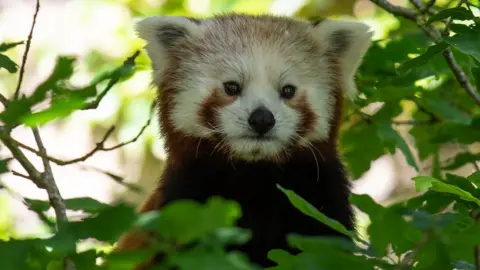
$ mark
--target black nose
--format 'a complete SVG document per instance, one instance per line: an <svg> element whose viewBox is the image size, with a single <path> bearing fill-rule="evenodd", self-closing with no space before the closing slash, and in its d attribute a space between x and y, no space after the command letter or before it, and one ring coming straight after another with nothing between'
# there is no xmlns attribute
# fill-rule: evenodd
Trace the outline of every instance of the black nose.
<svg viewBox="0 0 480 270"><path fill-rule="evenodd" d="M273 114L267 108L263 107L259 107L252 112L248 120L248 122L252 129L261 135L266 133L270 130L272 129L275 124L275 119Z"/></svg>

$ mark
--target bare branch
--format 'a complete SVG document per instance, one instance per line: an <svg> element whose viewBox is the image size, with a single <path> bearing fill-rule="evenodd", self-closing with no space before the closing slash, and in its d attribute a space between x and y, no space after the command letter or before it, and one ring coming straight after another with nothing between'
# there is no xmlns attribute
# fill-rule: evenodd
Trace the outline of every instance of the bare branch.
<svg viewBox="0 0 480 270"><path fill-rule="evenodd" d="M420 11L420 13L423 13L421 14L425 13L429 11L431 7L433 7L436 1L437 0L429 0Z"/></svg>
<svg viewBox="0 0 480 270"><path fill-rule="evenodd" d="M14 170L11 171L13 175L21 177L25 179L26 179L30 180L34 182L36 180L30 176L26 175L25 175Z"/></svg>
<svg viewBox="0 0 480 270"><path fill-rule="evenodd" d="M137 141L144 132L149 125L150 125L153 114L153 109L156 103L153 103L151 107L150 115L146 123L142 127L135 137L129 140L115 145L110 147L105 147L105 143L111 135L115 128L115 126L110 127L103 137L101 141L97 143L95 147L86 154L80 157L74 159L68 160L62 160L58 158L52 157L42 153L40 151L13 139L12 140L13 144L34 153L38 156L45 158L54 163L61 166L68 165L80 162L86 160L92 156L97 152L102 151L111 151Z"/></svg>
<svg viewBox="0 0 480 270"><path fill-rule="evenodd" d="M90 166L80 165L80 168L84 170L90 170L98 172L104 174L117 183L133 191L140 194L144 194L142 188L134 184L125 182L125 178L121 176L105 170Z"/></svg>
<svg viewBox="0 0 480 270"><path fill-rule="evenodd" d="M417 12L411 9L391 4L386 0L372 0L370 1L381 7L388 12L405 18L416 22L417 18Z"/></svg>
<svg viewBox="0 0 480 270"><path fill-rule="evenodd" d="M14 95L14 99L17 99L19 95L21 86L23 79L27 57L30 49L31 41L33 36L33 32L36 22L37 16L39 12L40 6L40 0L36 0L36 7L29 35L27 39L26 46L23 56L21 67L20 66L19 78L16 89Z"/></svg>
<svg viewBox="0 0 480 270"><path fill-rule="evenodd" d="M424 4L422 0L409 0L410 3L418 9L421 14L423 14L428 13L433 14L437 13L437 10L433 8L435 1L430 1L429 2L425 4ZM431 2L433 2L433 4L429 5L430 3Z"/></svg>
<svg viewBox="0 0 480 270"><path fill-rule="evenodd" d="M446 36L450 35L449 34L449 28L451 23L452 23L453 20L450 16L447 21L445 25L444 30L442 34ZM465 0L459 0L459 3L455 6L458 7L459 7L466 2L469 2Z"/></svg>
<svg viewBox="0 0 480 270"><path fill-rule="evenodd" d="M395 15L403 17L415 22L422 31L436 42L439 43L443 41L440 31L434 28L425 26L419 19L418 14L414 10L407 8L396 6L392 4L385 0L370 0L385 10ZM460 85L471 97L477 105L480 105L480 94L476 91L465 73L461 68L456 61L450 48L448 48L442 53L446 61Z"/></svg>

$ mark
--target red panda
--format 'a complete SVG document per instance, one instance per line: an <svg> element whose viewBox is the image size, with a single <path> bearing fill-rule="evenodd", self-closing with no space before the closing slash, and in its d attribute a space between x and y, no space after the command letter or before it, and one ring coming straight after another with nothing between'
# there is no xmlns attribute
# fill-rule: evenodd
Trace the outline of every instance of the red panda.
<svg viewBox="0 0 480 270"><path fill-rule="evenodd" d="M167 154L167 161L159 186L144 203L140 213L158 209L176 200L187 199L203 202L215 195L239 202L243 215L236 225L252 230L252 240L237 249L245 253L253 263L263 267L275 265L266 256L271 249L291 250L286 241L286 234L293 233L308 235L339 235L335 231L305 215L295 208L278 188L277 184L294 191L328 216L340 222L348 229L354 230L354 216L349 202L350 184L337 149L338 134L345 97L354 98L357 91L353 78L370 44L372 34L368 26L359 22L324 19L316 22L271 15L250 15L229 13L202 19L174 16L149 17L139 22L136 29L139 37L146 41L146 51L152 63L153 81L158 90L159 120ZM116 251L137 249L146 245L145 237L155 237L131 232L120 238Z"/></svg>

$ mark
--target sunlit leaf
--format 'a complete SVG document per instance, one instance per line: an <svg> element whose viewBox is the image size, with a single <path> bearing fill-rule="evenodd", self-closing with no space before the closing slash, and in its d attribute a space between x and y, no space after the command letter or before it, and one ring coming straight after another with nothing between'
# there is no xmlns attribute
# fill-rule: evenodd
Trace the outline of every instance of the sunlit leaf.
<svg viewBox="0 0 480 270"><path fill-rule="evenodd" d="M475 29L471 29L471 31L462 33L457 33L456 35L449 37L444 37L444 41L452 46L456 47L460 51L473 57L478 61L480 61L480 26Z"/></svg>
<svg viewBox="0 0 480 270"><path fill-rule="evenodd" d="M298 195L292 190L285 189L279 185L276 186L280 189L288 198L291 203L299 210L303 213L317 220L335 230L343 234L352 238L357 238L357 236L352 232L346 229L342 224L335 220L328 217L324 214L319 211L312 205Z"/></svg>
<svg viewBox="0 0 480 270"><path fill-rule="evenodd" d="M429 47L428 47L426 51L422 54L421 55L407 61L402 64L398 69L400 72L404 72L415 67L418 67L423 65L427 63L432 58L441 53L449 46L448 43L442 42Z"/></svg>
<svg viewBox="0 0 480 270"><path fill-rule="evenodd" d="M147 214L143 219L139 221L138 225L143 228L156 230L163 237L171 241L186 244L213 233L220 228L231 227L241 215L241 209L238 203L234 201L228 201L218 197L212 197L204 205L194 201L188 200L183 200L174 202L165 206L160 213Z"/></svg>
<svg viewBox="0 0 480 270"><path fill-rule="evenodd" d="M457 187L443 182L432 177L426 176L417 176L412 179L416 185L416 190L419 192L423 192L427 190L432 190L438 192L444 192L453 194L457 195L464 200L473 202L480 205L480 199L476 198L470 193Z"/></svg>
<svg viewBox="0 0 480 270"><path fill-rule="evenodd" d="M415 243L421 239L421 232L411 224L404 220L402 210L394 207L386 208L376 203L369 195L360 195L352 194L349 200L362 211L368 215L371 221L371 223L367 229L371 244L375 249L375 251L385 255L386 249L389 244L393 245L393 249L398 253L402 253L407 251L415 246Z"/></svg>
<svg viewBox="0 0 480 270"><path fill-rule="evenodd" d="M450 18L458 20L470 20L475 18L471 11L463 7L453 7L455 8L444 9L433 15L427 20L427 25L432 23L433 22L442 20L448 18Z"/></svg>

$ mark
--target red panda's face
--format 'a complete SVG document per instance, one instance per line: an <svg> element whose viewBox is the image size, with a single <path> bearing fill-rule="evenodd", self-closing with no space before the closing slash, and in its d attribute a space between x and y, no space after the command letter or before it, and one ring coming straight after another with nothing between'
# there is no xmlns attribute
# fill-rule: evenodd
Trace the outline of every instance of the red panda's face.
<svg viewBox="0 0 480 270"><path fill-rule="evenodd" d="M174 129L187 136L214 141L219 151L226 152L232 157L251 161L269 159L279 159L291 149L308 145L315 141L328 139L335 108L339 86L351 95L356 91L352 77L369 43L370 35L363 24L348 22L339 23L323 22L317 26L301 21L268 17L253 17L237 15L205 20L196 21L180 17L155 17L144 20L139 26L140 35L148 41L147 49L154 68L155 82L165 91L163 95L170 103L168 118Z"/></svg>

